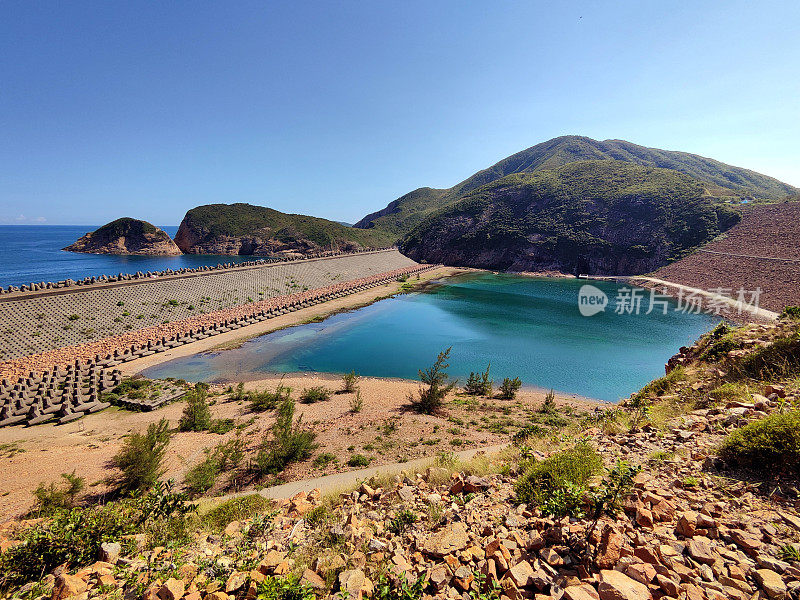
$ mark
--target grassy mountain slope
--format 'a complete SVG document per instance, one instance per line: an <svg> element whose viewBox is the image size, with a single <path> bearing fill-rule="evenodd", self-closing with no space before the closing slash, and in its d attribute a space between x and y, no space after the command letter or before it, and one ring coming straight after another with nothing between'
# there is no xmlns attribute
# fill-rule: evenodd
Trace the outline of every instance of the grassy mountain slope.
<svg viewBox="0 0 800 600"><path fill-rule="evenodd" d="M672 170L646 167L618 161L598 160L569 163L553 170L511 174L473 190L452 205L429 216L400 241L401 251L416 260L456 265L520 271L553 270L598 274L609 273L631 274L648 272L681 256L687 251L709 240L739 221L739 213L707 197L702 182Z"/></svg>
<svg viewBox="0 0 800 600"><path fill-rule="evenodd" d="M796 188L768 176L689 153L663 150L641 146L622 140L599 141L580 136L562 136L539 144L515 154L476 174L449 189L420 188L394 201L382 210L368 215L356 223L356 227L382 229L393 234L400 234L408 231L434 212L455 203L467 193L481 186L511 174L552 170L577 161L595 160L618 161L648 167L666 168L689 175L703 182L705 194L717 197L779 199L798 192Z"/></svg>
<svg viewBox="0 0 800 600"><path fill-rule="evenodd" d="M176 243L186 253L255 254L269 254L275 252L329 250L332 246L341 249L384 246L391 242L392 237L382 231L374 230L368 231L351 228L329 220L303 215L283 213L270 208L241 203L231 204L215 204L200 206L188 211L181 224L175 238Z"/></svg>

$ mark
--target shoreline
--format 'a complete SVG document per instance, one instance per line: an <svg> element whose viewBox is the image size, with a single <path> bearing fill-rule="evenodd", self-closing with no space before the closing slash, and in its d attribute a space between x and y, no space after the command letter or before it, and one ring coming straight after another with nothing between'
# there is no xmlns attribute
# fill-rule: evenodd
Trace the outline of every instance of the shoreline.
<svg viewBox="0 0 800 600"><path fill-rule="evenodd" d="M222 351L239 347L249 340L277 331L306 323L313 319L325 319L332 315L359 309L403 292L403 282L393 281L382 285L282 315L208 338L124 363L118 366L124 376L135 375L146 369L174 359L207 352ZM420 273L420 285L428 284L434 280L453 276L465 272L459 267L438 267Z"/></svg>

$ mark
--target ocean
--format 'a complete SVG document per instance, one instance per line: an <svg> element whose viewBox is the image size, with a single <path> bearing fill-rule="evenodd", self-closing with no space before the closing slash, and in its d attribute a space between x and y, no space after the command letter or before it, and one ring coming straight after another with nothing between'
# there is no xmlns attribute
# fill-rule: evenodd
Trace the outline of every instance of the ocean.
<svg viewBox="0 0 800 600"><path fill-rule="evenodd" d="M241 262L254 259L247 256L188 255L161 257L96 255L67 252L62 249L99 226L73 226L8 225L0 227L0 287L61 280L71 278L75 280L94 275L130 273L217 264L221 262ZM161 226L170 236L174 236L178 226Z"/></svg>

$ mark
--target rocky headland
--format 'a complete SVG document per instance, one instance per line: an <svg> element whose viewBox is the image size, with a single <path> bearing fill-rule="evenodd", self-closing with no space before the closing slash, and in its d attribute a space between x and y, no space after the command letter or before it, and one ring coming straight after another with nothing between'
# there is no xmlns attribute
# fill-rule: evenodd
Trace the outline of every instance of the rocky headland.
<svg viewBox="0 0 800 600"><path fill-rule="evenodd" d="M136 219L124 217L109 223L92 232L88 233L72 244L63 249L67 251L97 254L166 256L183 254L180 249L166 232L148 222Z"/></svg>

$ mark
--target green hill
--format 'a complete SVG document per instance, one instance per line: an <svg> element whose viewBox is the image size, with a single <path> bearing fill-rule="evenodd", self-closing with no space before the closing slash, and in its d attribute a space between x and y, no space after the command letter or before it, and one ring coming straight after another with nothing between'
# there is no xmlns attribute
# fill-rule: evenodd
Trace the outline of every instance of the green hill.
<svg viewBox="0 0 800 600"><path fill-rule="evenodd" d="M302 253L333 249L350 250L366 247L379 247L389 245L393 238L384 231L355 229L329 220L303 215L283 213L270 208L241 203L204 205L189 210L180 224L175 241L184 253L212 254L268 255L277 253L296 252Z"/></svg>
<svg viewBox="0 0 800 600"><path fill-rule="evenodd" d="M599 141L580 136L561 136L539 144L515 154L476 174L449 189L420 188L394 201L382 210L364 217L355 227L381 229L395 235L403 235L432 213L456 202L470 191L514 173L528 173L556 169L570 163L589 160L620 161L646 167L666 168L689 175L704 183L705 195L735 200L742 198L776 200L799 192L796 188L772 178L755 172L689 153L649 148L621 140Z"/></svg>
<svg viewBox="0 0 800 600"><path fill-rule="evenodd" d="M620 161L599 160L573 162L551 170L511 174L474 189L449 206L428 216L400 241L400 250L417 261L504 270L525 271L555 270L574 273L607 274L635 274L647 272L678 258L738 222L740 214L728 206L707 196L703 182L673 170L640 166Z"/></svg>

